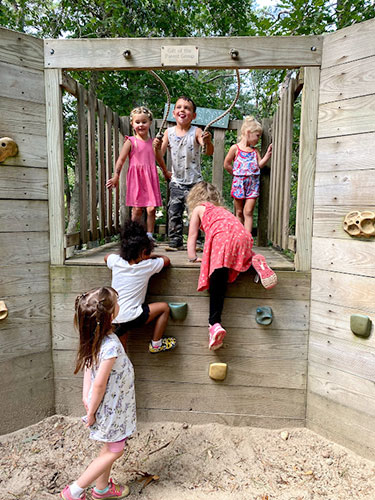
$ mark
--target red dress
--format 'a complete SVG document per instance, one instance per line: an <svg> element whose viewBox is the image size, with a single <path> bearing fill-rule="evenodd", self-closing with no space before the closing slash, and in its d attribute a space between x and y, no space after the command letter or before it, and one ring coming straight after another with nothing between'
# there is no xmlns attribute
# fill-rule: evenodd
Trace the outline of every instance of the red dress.
<svg viewBox="0 0 375 500"><path fill-rule="evenodd" d="M224 267L229 268L228 282L230 283L236 280L239 273L248 270L251 265L253 240L251 234L244 229L244 227L238 219L226 209L222 207L218 207L210 203L201 203L206 208L201 221L201 228L205 233L205 241L198 285L198 291L202 291L209 288L209 277L215 270Z"/></svg>

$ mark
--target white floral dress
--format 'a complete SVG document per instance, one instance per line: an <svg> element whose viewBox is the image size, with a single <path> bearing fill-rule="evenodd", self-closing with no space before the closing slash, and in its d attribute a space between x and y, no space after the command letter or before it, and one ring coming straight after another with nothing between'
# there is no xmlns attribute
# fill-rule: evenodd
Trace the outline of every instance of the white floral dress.
<svg viewBox="0 0 375 500"><path fill-rule="evenodd" d="M113 334L106 335L102 342L99 355L99 364L92 369L91 378L91 385L88 398L91 399L93 384L98 367L101 361L115 357L117 358L114 363L108 379L106 390L103 398L96 412L96 421L90 428L90 438L96 440L104 442L114 442L122 440L128 437L136 431L136 410L134 380L134 370L131 362L126 354L122 345L117 336Z"/></svg>

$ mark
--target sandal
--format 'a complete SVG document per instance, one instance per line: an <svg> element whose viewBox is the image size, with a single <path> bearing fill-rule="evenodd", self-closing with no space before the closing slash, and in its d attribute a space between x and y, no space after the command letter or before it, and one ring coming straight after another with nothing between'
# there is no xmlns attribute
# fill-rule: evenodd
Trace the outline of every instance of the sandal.
<svg viewBox="0 0 375 500"><path fill-rule="evenodd" d="M213 326L209 325L209 349L211 350L215 350L220 348L223 344L223 340L226 334L226 330L222 327L220 323L215 323Z"/></svg>
<svg viewBox="0 0 375 500"><path fill-rule="evenodd" d="M273 288L277 283L277 277L273 270L267 265L266 260L264 256L260 254L253 254L252 259L252 265L257 273L264 288L269 289Z"/></svg>

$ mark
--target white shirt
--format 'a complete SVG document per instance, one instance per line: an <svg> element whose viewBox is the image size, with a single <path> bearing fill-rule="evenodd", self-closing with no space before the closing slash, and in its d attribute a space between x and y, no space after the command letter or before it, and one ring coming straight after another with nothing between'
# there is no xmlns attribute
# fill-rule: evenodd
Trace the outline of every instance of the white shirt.
<svg viewBox="0 0 375 500"><path fill-rule="evenodd" d="M107 265L112 271L112 287L119 293L119 313L113 322L117 324L127 322L135 319L142 314L142 305L145 300L149 280L151 276L161 271L164 266L164 260L160 257L153 259L147 259L131 265L117 254L109 254L107 261Z"/></svg>

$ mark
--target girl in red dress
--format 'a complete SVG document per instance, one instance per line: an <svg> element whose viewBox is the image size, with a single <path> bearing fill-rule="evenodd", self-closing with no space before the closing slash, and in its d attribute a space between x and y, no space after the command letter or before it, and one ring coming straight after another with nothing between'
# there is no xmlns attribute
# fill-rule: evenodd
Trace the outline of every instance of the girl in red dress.
<svg viewBox="0 0 375 500"><path fill-rule="evenodd" d="M222 202L220 194L214 186L206 182L200 182L191 189L187 199L190 216L189 232L187 249L189 262L202 262L198 284L198 291L209 289L210 295L209 322L209 349L214 350L222 346L226 332L221 323L221 315L223 308L227 284L234 282L240 272L246 272L252 264L259 275L264 288L271 288L277 284L277 276L267 265L263 256L254 254L252 250L253 242L252 236L235 216L222 206ZM199 228L205 232L205 241L202 259L198 258L196 252L196 244Z"/></svg>

